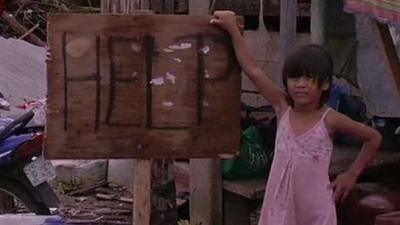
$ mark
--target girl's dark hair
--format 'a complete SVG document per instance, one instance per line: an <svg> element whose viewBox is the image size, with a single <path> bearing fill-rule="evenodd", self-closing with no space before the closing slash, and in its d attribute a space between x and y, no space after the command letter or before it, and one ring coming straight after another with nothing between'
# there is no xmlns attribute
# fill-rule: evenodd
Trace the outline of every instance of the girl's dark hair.
<svg viewBox="0 0 400 225"><path fill-rule="evenodd" d="M328 82L329 86L328 90L323 91L321 96L320 103L320 107L327 101L329 97L332 80L333 66L332 59L329 53L320 46L315 44L311 44L299 48L293 51L289 54L285 60L282 73L283 84L287 93L288 93L287 86L287 78L298 78L304 76L310 76L316 81L319 88L321 88L324 82ZM290 105L293 105L293 101L288 94L288 100Z"/></svg>

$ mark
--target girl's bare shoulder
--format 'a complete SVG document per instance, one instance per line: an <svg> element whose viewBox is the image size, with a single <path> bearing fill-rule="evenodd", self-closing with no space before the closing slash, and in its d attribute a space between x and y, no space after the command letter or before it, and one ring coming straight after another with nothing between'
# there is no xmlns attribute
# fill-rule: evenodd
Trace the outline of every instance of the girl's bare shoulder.
<svg viewBox="0 0 400 225"><path fill-rule="evenodd" d="M338 133L343 133L343 132L347 133L346 130L348 130L348 125L350 125L354 123L354 121L345 115L331 108L328 112L325 119L325 125L329 132L335 135Z"/></svg>
<svg viewBox="0 0 400 225"><path fill-rule="evenodd" d="M330 128L334 128L340 126L340 124L349 119L348 117L343 114L339 112L334 109L330 108L328 112L327 113L325 120L326 126Z"/></svg>
<svg viewBox="0 0 400 225"><path fill-rule="evenodd" d="M366 125L353 120L347 116L341 113L334 110L329 110L331 111L327 114L325 124L326 122L326 127L332 131L334 133L344 133L357 136L359 134L361 134L367 131L372 129L366 126Z"/></svg>

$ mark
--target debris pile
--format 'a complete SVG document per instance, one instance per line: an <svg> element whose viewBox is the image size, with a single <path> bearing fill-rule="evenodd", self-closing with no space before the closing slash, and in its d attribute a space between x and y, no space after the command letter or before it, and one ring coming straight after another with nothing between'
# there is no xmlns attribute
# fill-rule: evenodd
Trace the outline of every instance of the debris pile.
<svg viewBox="0 0 400 225"><path fill-rule="evenodd" d="M100 1L94 0L18 0L14 0L12 1L7 1L8 5L5 5L5 11L1 14L0 23L0 36L8 38L12 37L13 38L22 39L39 46L46 46L46 31L47 21L46 17L47 13L96 13L100 12Z"/></svg>
<svg viewBox="0 0 400 225"><path fill-rule="evenodd" d="M132 205L133 201L131 193L127 191L125 187L120 185L104 182L92 186L80 189L69 186L69 188L60 183L54 187L59 194L62 205L58 210L59 210L57 214L64 218L65 218L65 224L99 225L123 225L132 223Z"/></svg>

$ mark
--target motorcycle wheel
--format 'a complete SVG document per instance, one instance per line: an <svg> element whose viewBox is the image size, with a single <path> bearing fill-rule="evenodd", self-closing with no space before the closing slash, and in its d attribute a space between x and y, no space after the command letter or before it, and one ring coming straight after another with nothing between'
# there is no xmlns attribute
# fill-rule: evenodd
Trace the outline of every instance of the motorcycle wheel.
<svg viewBox="0 0 400 225"><path fill-rule="evenodd" d="M28 211L36 214L37 215L50 215L49 209L42 203L36 200L34 196L25 188L19 184L9 180L5 179L0 179L0 193L1 191L4 200L5 195L14 204L13 207L16 211L18 207L19 208L23 208L24 211Z"/></svg>

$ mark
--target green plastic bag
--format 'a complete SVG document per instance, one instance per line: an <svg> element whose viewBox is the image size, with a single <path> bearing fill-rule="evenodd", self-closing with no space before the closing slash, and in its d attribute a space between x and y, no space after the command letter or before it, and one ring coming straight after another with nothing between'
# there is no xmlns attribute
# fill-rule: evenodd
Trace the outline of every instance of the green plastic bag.
<svg viewBox="0 0 400 225"><path fill-rule="evenodd" d="M256 127L251 126L242 132L241 139L241 143L240 150L239 154L232 159L224 160L222 162L222 172L223 178L228 179L242 179L246 178L259 177L261 176L266 177L269 171L271 165L273 152L265 147L259 132Z"/></svg>

